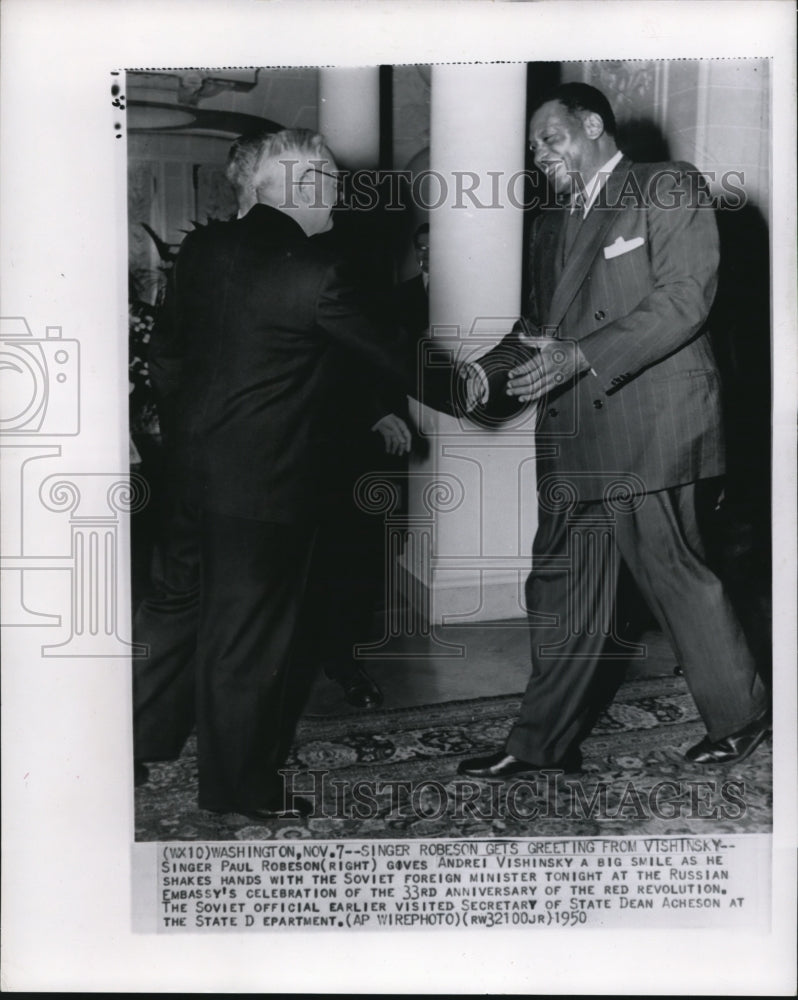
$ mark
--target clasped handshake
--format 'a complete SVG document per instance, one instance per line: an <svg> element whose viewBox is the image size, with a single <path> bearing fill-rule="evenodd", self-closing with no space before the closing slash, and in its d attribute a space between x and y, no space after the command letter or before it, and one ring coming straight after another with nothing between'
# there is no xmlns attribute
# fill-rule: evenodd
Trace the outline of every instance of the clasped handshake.
<svg viewBox="0 0 798 1000"><path fill-rule="evenodd" d="M530 358L510 369L506 375L505 393L522 403L537 401L590 367L575 342L545 336L523 337L523 345L533 352ZM459 373L466 382L465 393L465 412L470 412L478 406L487 405L490 394L490 381L485 367L477 360L464 364Z"/></svg>
<svg viewBox="0 0 798 1000"><path fill-rule="evenodd" d="M519 337L518 346L522 349L513 354L515 359L526 350L531 355L525 360L506 370L507 355L502 352L489 351L486 357L464 363L457 374L466 384L460 398L467 414L479 407L488 405L491 392L504 393L522 404L539 400L554 390L562 387L576 376L589 369L589 365L575 342L542 335ZM399 417L392 413L376 423L372 430L381 433L387 454L406 455L411 450L412 438L408 425Z"/></svg>

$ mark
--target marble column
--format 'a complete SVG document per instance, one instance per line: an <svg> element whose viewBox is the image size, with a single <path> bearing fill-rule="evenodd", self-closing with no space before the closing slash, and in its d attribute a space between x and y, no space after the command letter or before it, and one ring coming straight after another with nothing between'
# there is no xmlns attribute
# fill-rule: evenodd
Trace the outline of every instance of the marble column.
<svg viewBox="0 0 798 1000"><path fill-rule="evenodd" d="M326 138L340 168L351 170L376 168L379 160L380 132L379 67L339 67L319 69L319 130Z"/></svg>
<svg viewBox="0 0 798 1000"><path fill-rule="evenodd" d="M430 339L426 349L449 351L460 359L481 355L509 331L520 313L523 254L523 204L526 132L526 66L522 64L433 66L431 86L431 173L413 188L425 200L430 222ZM427 590L427 612L433 624L460 621L482 621L523 617L523 581L529 568L529 551L537 520L535 493L533 420L528 418L515 421L513 427L489 430L475 426L469 419L447 417L421 405L417 415L431 445L429 458L415 470L459 481L463 498L460 504L437 514L431 547L412 546L406 551L405 570ZM424 503L418 487L411 491L411 513Z"/></svg>

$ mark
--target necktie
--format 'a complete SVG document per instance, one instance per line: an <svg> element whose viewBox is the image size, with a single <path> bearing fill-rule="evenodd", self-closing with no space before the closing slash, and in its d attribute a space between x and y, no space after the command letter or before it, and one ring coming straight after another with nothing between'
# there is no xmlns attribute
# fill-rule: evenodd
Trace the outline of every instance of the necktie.
<svg viewBox="0 0 798 1000"><path fill-rule="evenodd" d="M584 213L584 201L581 193L576 193L573 198L571 210L566 218L565 225L565 231L563 243L563 264L567 261L582 224Z"/></svg>

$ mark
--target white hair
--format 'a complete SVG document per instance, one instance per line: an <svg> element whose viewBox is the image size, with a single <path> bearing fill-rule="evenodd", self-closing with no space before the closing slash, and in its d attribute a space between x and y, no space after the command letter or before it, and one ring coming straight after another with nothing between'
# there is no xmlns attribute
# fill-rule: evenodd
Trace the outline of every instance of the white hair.
<svg viewBox="0 0 798 1000"><path fill-rule="evenodd" d="M308 129L284 129L277 132L261 132L237 138L230 148L226 169L226 176L234 190L241 210L246 210L257 201L271 203L284 200L289 193L286 189L286 181L291 182L302 171L295 171L294 166L334 160L323 136Z"/></svg>
<svg viewBox="0 0 798 1000"><path fill-rule="evenodd" d="M252 184L257 200L268 204L291 196L286 186L296 182L307 167L326 162L334 164L334 159L322 135L303 129L288 129L263 137L257 153L252 180Z"/></svg>

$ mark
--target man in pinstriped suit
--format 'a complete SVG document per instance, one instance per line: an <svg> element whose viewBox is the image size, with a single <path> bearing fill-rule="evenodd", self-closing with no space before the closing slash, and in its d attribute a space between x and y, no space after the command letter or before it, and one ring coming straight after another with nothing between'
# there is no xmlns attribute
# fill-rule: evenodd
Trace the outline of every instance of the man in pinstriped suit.
<svg viewBox="0 0 798 1000"><path fill-rule="evenodd" d="M700 765L737 761L750 754L769 731L767 694L721 581L707 564L700 532L701 513L716 500L725 466L719 379L705 323L716 292L719 255L716 221L697 170L688 163L633 164L616 148L614 115L603 93L584 84L565 84L537 108L530 123L530 145L536 164L565 206L541 213L532 230L530 312L499 345L464 371L469 408L506 414L508 403L538 403L537 447L539 519L527 592L532 641L532 673L517 722L503 747L489 756L461 762L459 773L482 777L504 777L544 767L574 770L582 764L579 746L596 715L595 695L605 640L612 632L613 603L620 562L624 560L677 654L708 735L685 755Z"/></svg>

